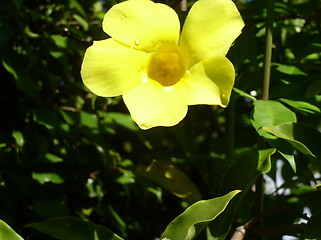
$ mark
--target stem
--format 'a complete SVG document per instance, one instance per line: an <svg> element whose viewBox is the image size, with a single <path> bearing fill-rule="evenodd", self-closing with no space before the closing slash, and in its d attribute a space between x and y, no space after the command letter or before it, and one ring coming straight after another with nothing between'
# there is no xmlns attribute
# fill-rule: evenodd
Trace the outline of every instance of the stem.
<svg viewBox="0 0 321 240"><path fill-rule="evenodd" d="M269 95L270 75L271 64L272 50L273 37L272 33L273 25L274 5L274 0L268 0L267 12L266 33L265 57L264 59L263 72L262 94L261 99L263 100L267 100L269 99Z"/></svg>
<svg viewBox="0 0 321 240"><path fill-rule="evenodd" d="M273 26L274 4L274 0L268 0L267 10L266 33L265 53L264 58L263 71L263 75L262 90L261 99L267 101L269 98L270 75L271 65L272 49L273 39L272 32ZM256 198L257 210L256 214L258 215L263 212L264 198L264 194L263 183L264 185L263 175L260 175L256 183L256 194L257 192ZM258 144L258 149L265 149L265 143L263 139L259 137ZM261 218L257 226L261 227L263 222Z"/></svg>

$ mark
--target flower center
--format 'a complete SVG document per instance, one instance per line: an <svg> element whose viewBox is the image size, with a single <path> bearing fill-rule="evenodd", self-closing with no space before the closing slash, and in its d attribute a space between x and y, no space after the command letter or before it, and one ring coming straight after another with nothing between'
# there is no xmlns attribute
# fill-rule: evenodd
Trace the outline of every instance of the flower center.
<svg viewBox="0 0 321 240"><path fill-rule="evenodd" d="M186 64L185 57L184 53L180 47L174 44L164 43L157 50L152 56L148 68L148 77L156 81L164 86L171 86L177 83L184 75L186 71Z"/></svg>

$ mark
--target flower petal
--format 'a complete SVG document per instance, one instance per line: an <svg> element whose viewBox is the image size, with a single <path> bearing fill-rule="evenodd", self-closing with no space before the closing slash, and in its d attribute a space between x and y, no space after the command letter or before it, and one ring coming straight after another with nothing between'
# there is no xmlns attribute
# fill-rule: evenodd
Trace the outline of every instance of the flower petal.
<svg viewBox="0 0 321 240"><path fill-rule="evenodd" d="M209 57L219 55L225 56L233 42L241 32L244 25L244 23L234 3L230 0L198 0L191 8L186 19L182 32L180 42L181 45L186 48L189 53L191 58L189 66Z"/></svg>
<svg viewBox="0 0 321 240"><path fill-rule="evenodd" d="M226 57L222 56L215 56L202 61L196 64L191 68L189 73L179 82L175 86L175 91L183 96L188 105L203 104L215 105L219 105L223 107L227 106L230 98L231 92L234 82L235 77L235 73L234 68L232 64Z"/></svg>
<svg viewBox="0 0 321 240"><path fill-rule="evenodd" d="M187 105L182 97L176 94L175 91L172 91L171 87L164 87L153 80L149 80L145 79L147 80L143 82L137 87L123 96L124 101L134 121L143 129L147 129L158 126L172 126L177 124L185 117L188 108Z"/></svg>
<svg viewBox="0 0 321 240"><path fill-rule="evenodd" d="M139 84L142 80L145 69L149 60L150 54L127 47L111 39L95 41L93 45L87 49L84 58L82 65L81 72L82 79L85 85L94 93L100 96L109 97L121 95L127 92Z"/></svg>
<svg viewBox="0 0 321 240"><path fill-rule="evenodd" d="M161 42L166 41L176 43L178 42L180 29L180 23L177 15L175 11L166 5L146 0L130 0L132 1L127 1L114 5L105 15L103 22L103 28L106 33L118 41L131 46L135 48L147 51L151 51Z"/></svg>

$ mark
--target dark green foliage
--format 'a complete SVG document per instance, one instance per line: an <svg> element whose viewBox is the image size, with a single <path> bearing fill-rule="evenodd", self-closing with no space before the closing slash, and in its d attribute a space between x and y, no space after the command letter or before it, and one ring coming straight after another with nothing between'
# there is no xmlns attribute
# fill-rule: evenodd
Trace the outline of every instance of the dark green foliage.
<svg viewBox="0 0 321 240"><path fill-rule="evenodd" d="M170 222L185 210L188 204L200 198L205 199L217 197L237 189L244 190L230 208L209 225L207 237L205 231L199 235L199 239L211 239L226 235L231 225L233 229L255 218L255 196L252 187L260 172L270 171L266 174L273 182L265 188L273 186L280 177L285 180L265 195L265 209L281 205L292 210L291 214L277 211L267 215L263 222L267 226L276 226L297 223L304 209L309 209L314 216L308 225L306 235L315 237L316 227L320 223L321 197L319 188L312 188L321 181L321 165L320 152L314 152L321 144L318 140L320 127L321 87L321 4L319 0L277 0L275 7L274 37L270 93L271 102L266 104L254 99L260 96L265 35L266 1L259 0L245 1L235 1L247 26L227 55L236 67L237 75L234 94L227 109L208 106L190 106L187 117L177 126L170 128L157 128L146 131L140 130L131 119L121 97L106 99L93 96L83 85L80 75L80 67L85 50L93 41L107 38L101 27L104 13L119 0L100 1L92 0L2 0L0 7L0 120L0 219L9 225L25 239L54 239L24 226L30 223L43 221L56 217L75 217L104 226L127 240L154 239L160 236ZM177 187L186 190L186 186L193 186L197 193L190 202L177 194ZM265 158L257 150L258 135L265 137L267 148L271 148ZM280 125L285 123L300 129L297 136L291 136L292 132L280 132ZM153 160L162 161L162 171L147 172L146 168ZM182 21L186 16L186 12L180 12L179 1L163 1L176 9ZM165 175L166 170L179 173L180 180ZM167 176L176 186L168 187L168 181L162 181ZM291 234L305 239L302 232ZM188 1L189 8L194 1Z"/></svg>

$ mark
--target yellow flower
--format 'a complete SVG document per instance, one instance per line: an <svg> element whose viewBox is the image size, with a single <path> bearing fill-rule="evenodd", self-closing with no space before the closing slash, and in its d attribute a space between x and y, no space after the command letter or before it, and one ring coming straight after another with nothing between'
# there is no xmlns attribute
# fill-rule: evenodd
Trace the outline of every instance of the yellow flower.
<svg viewBox="0 0 321 240"><path fill-rule="evenodd" d="M243 21L234 3L230 0L198 0L192 7L188 14L180 35L180 23L176 12L166 5L146 0L130 0L115 5L106 13L103 22L103 29L111 38L95 42L85 53L81 71L83 82L92 92L99 96L110 97L122 95L124 101L133 119L142 129L146 129L157 126L172 126L177 124L186 116L188 105L203 104L227 106L234 82L235 74L233 65L225 56L234 40L238 37L244 25Z"/></svg>

